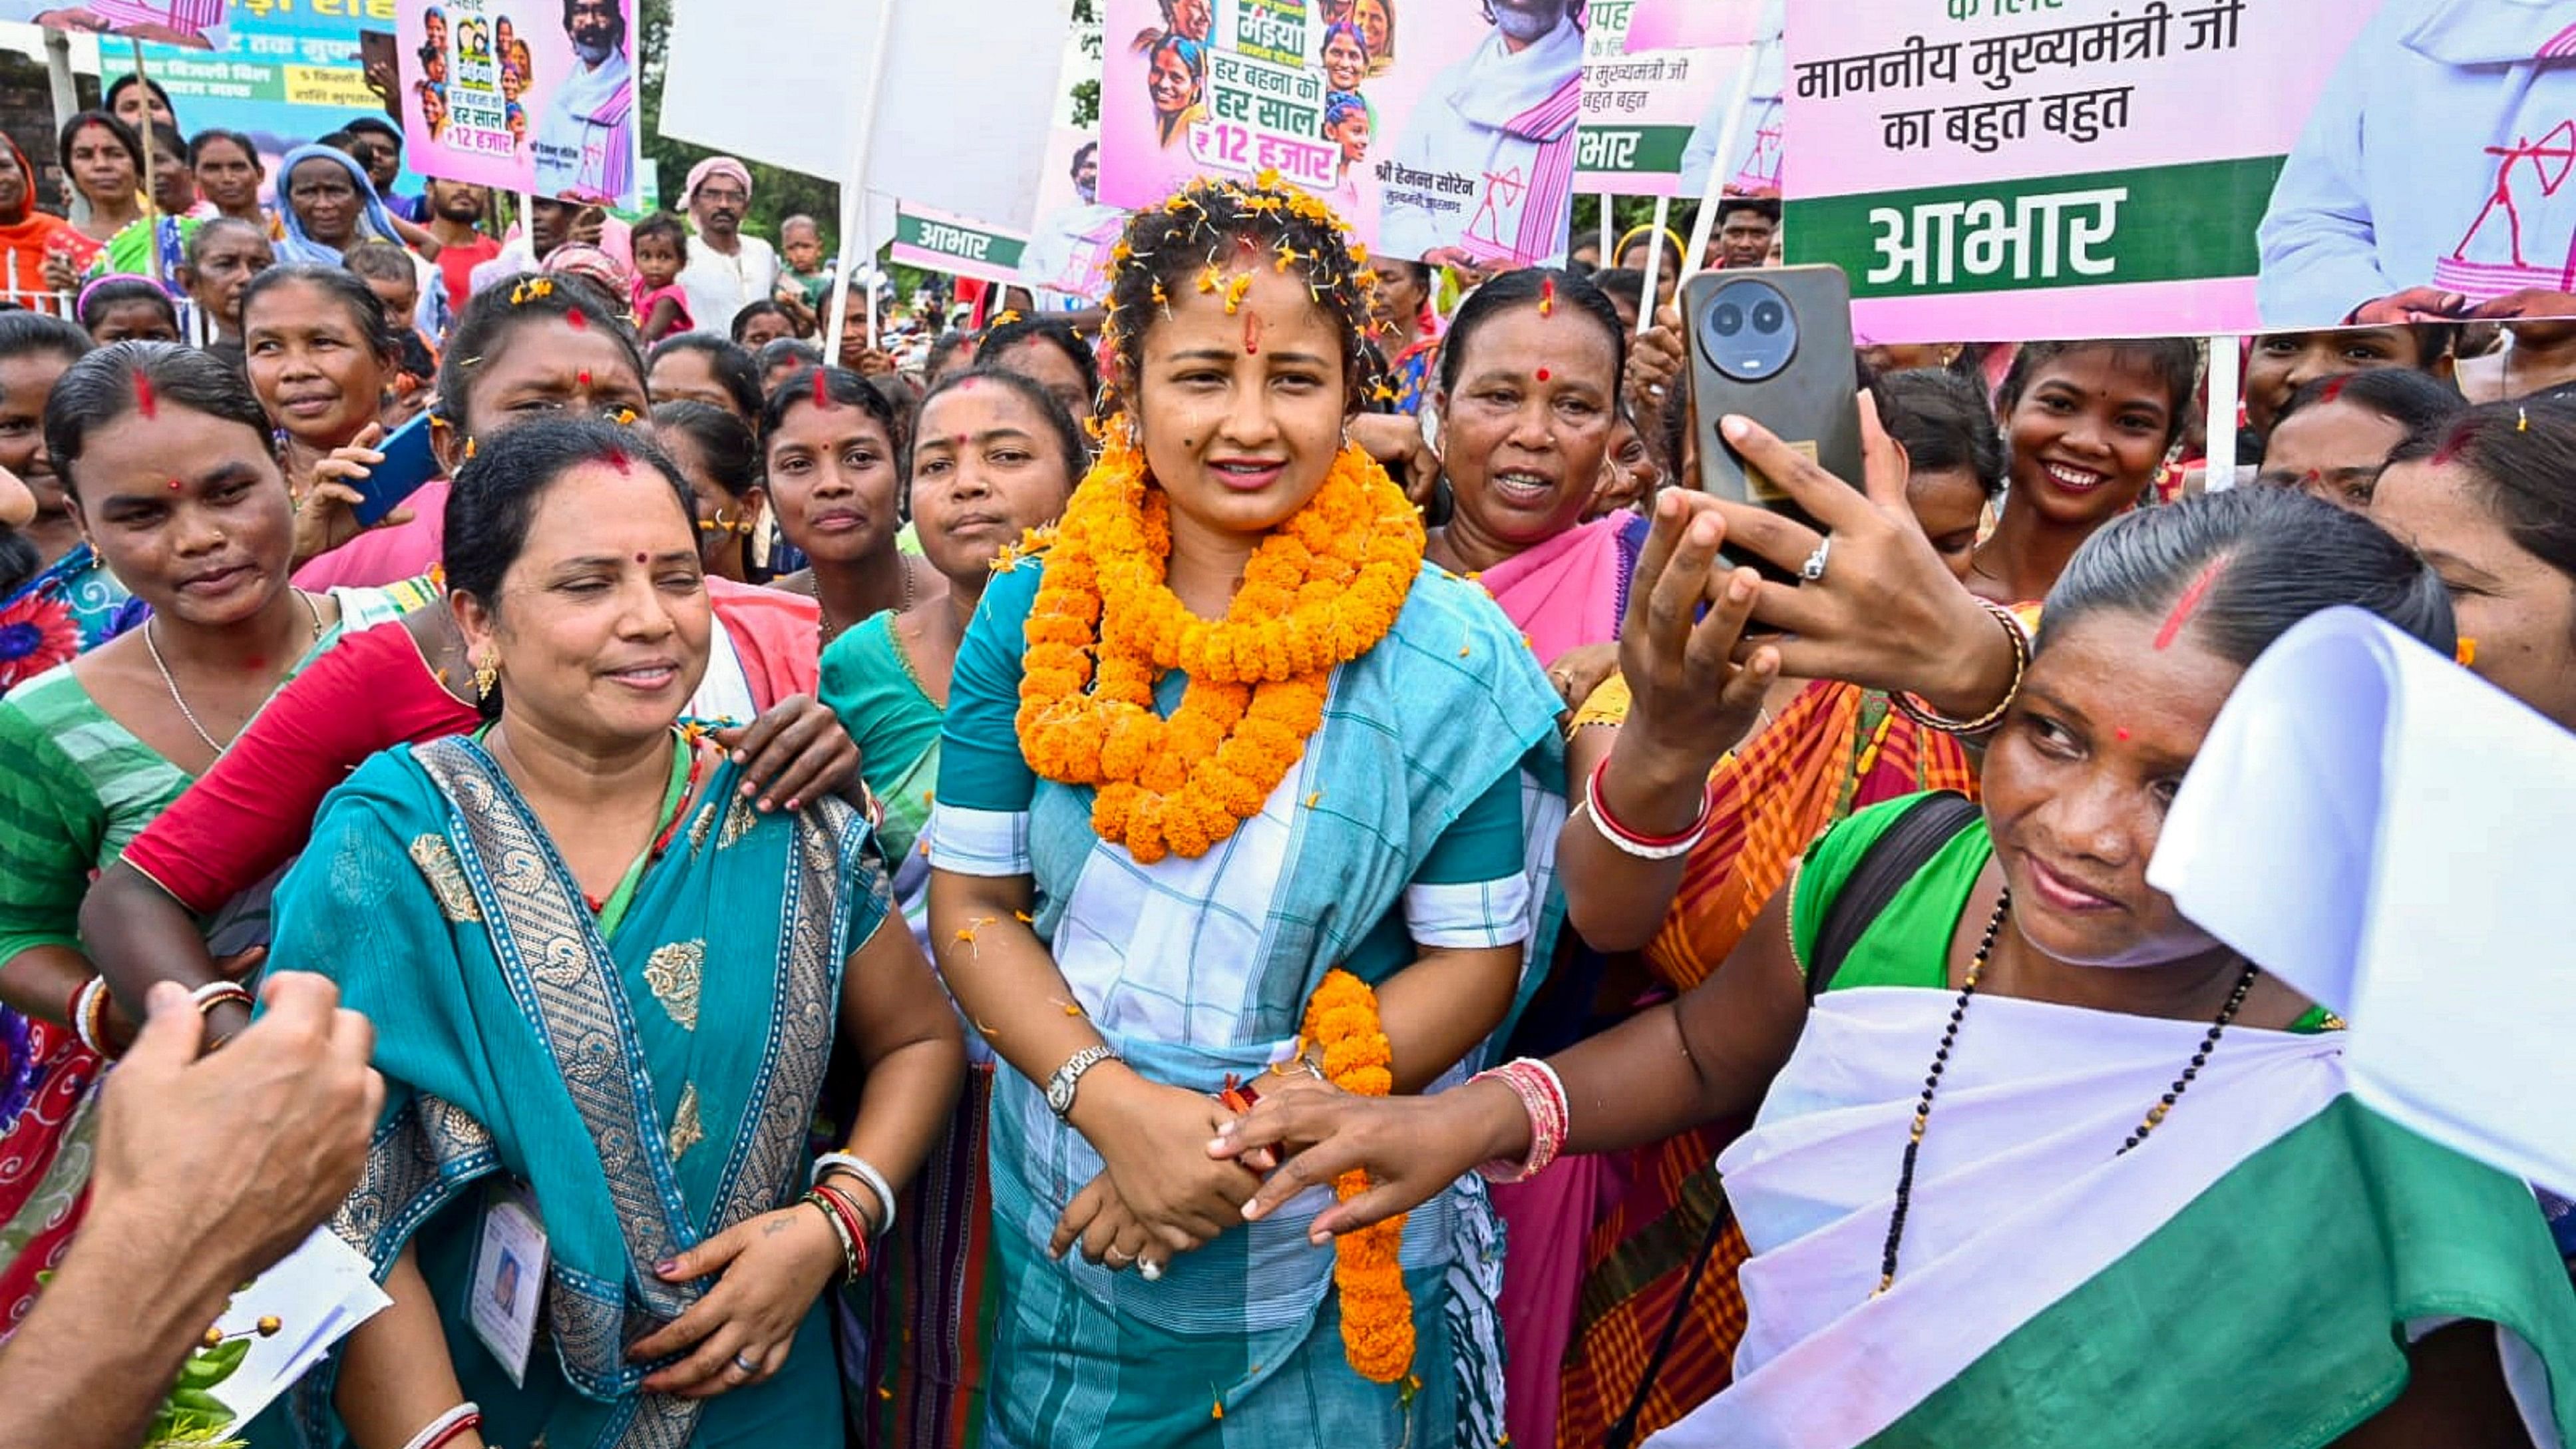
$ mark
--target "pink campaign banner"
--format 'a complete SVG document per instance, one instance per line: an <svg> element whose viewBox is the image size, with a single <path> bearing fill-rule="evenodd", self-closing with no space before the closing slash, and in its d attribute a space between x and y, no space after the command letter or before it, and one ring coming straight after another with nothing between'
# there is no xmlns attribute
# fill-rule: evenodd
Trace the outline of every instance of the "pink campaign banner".
<svg viewBox="0 0 2576 1449"><path fill-rule="evenodd" d="M408 165L426 176L549 197L623 207L635 206L640 139L633 0L400 0L397 28L405 85L401 99Z"/></svg>
<svg viewBox="0 0 2576 1449"><path fill-rule="evenodd" d="M0 0L0 19L28 22L56 29L114 36L198 49L225 50L230 42L225 0L35 0ZM120 62L110 61L109 68L112 75Z"/></svg>
<svg viewBox="0 0 2576 1449"><path fill-rule="evenodd" d="M1945 7L1847 6L1818 22L1803 8L1787 27L1786 241L1790 260L1837 262L1853 279L1856 331L1879 343L2250 332L2474 317L2576 314L2576 88L2576 0L1994 0L1951 0Z"/></svg>
<svg viewBox="0 0 2576 1449"><path fill-rule="evenodd" d="M1329 203L1359 239L1388 255L1495 266L1525 265L1561 256L1567 242L1584 44L1579 12L1563 0L1108 0L1101 106L1100 203L1121 209L1155 206L1197 175L1251 177L1270 169Z"/></svg>
<svg viewBox="0 0 2576 1449"><path fill-rule="evenodd" d="M1631 7L1625 48L1631 53L1665 50L1747 45L1762 37L1764 0L1594 0L1596 13L1611 4Z"/></svg>

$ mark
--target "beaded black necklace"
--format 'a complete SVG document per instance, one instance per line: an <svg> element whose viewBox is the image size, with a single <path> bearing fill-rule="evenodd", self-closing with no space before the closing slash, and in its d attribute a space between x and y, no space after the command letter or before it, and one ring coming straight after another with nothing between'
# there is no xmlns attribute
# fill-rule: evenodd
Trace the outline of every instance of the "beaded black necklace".
<svg viewBox="0 0 2576 1449"><path fill-rule="evenodd" d="M2008 887L2003 891L1982 936L1929 1069L1901 1161L1890 1225L1883 1253L1881 1278L1873 1296L1886 1293L1894 1284L1918 1158L1934 1099L1970 1001L1975 993L1998 934L2009 913L2011 899ZM2239 975L2233 990L2186 1067L2115 1153L2115 1157L2137 1148L2159 1126L2207 1062L2224 1030L2242 1008L2258 969L2249 961Z"/></svg>

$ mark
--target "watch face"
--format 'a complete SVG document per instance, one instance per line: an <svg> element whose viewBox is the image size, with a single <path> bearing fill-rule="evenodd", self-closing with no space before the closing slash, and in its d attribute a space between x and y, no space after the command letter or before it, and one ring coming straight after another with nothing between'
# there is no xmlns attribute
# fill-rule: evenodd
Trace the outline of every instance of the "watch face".
<svg viewBox="0 0 2576 1449"><path fill-rule="evenodd" d="M1051 1109L1060 1116L1069 1109L1072 1095L1072 1084L1059 1076L1057 1080L1051 1083L1047 1092L1047 1100Z"/></svg>

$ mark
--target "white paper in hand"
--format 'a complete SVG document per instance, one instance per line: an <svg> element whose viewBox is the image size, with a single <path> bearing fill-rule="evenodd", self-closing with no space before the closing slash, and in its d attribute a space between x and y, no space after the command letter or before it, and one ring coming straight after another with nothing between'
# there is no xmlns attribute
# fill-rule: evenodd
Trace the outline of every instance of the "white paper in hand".
<svg viewBox="0 0 2576 1449"><path fill-rule="evenodd" d="M332 1346L392 1302L375 1283L368 1260L326 1229L316 1229L299 1247L235 1296L217 1325L226 1336L249 1335L250 1348L240 1368L210 1392L235 1411L238 1426L247 1424L325 1357ZM273 1316L281 1323L279 1333L263 1339L254 1332L260 1319Z"/></svg>
<svg viewBox="0 0 2576 1449"><path fill-rule="evenodd" d="M2576 1119L2562 1110L2576 1090L2576 999L2569 973L2576 947L2576 895L2559 846L2576 811L2576 737L2375 617L2348 607L2309 618L2284 636L2248 671L2218 718L2169 813L2148 876L2191 920L2352 1023L2345 1060L2357 1098L2420 1133L2564 1196L2576 1196Z"/></svg>

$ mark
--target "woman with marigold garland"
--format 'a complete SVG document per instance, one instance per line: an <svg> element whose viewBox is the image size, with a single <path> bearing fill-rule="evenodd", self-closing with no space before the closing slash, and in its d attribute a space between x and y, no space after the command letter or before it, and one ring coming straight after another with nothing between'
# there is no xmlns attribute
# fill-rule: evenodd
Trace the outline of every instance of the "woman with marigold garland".
<svg viewBox="0 0 2576 1449"><path fill-rule="evenodd" d="M987 1435L998 1443L1476 1444L1500 1438L1493 1303L1500 1254L1481 1189L1463 1184L1333 1253L1306 1242L1317 1199L1248 1226L1240 1212L1258 1178L1205 1152L1231 1101L1324 1090L1416 1092L1448 1079L1523 999L1525 943L1542 893L1527 842L1553 833L1523 811L1524 757L1551 771L1557 696L1486 592L1424 563L1422 525L1398 489L1343 433L1372 384L1361 361L1370 282L1325 207L1268 181L1199 184L1134 219L1114 257L1111 359L1122 416L1039 566L996 576L959 648L933 830L932 936L951 989L1004 1061L991 1110L995 1275L1011 1295L995 1331Z"/></svg>

